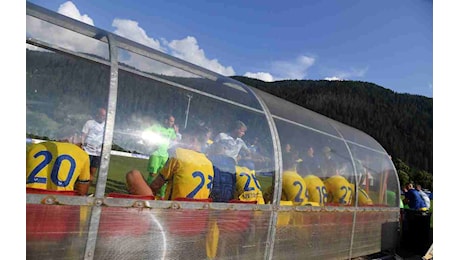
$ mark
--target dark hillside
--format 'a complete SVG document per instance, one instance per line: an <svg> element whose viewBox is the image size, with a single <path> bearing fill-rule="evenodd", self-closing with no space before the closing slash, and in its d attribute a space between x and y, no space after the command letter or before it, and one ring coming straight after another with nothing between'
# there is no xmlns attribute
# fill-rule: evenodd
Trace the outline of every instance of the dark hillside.
<svg viewBox="0 0 460 260"><path fill-rule="evenodd" d="M411 167L432 173L433 169L433 99L422 96L396 93L372 83L356 81L297 80L289 80L273 82L266 82L239 76L232 77L252 87L257 88L294 103L364 131L376 139L394 159L399 158Z"/></svg>

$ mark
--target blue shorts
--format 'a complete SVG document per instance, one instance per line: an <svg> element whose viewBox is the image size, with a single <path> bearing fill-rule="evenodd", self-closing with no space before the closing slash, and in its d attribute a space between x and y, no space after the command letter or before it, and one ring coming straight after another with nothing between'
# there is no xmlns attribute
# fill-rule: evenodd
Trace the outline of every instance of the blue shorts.
<svg viewBox="0 0 460 260"><path fill-rule="evenodd" d="M99 168L100 164L100 156L89 155L90 163L90 167L97 168Z"/></svg>

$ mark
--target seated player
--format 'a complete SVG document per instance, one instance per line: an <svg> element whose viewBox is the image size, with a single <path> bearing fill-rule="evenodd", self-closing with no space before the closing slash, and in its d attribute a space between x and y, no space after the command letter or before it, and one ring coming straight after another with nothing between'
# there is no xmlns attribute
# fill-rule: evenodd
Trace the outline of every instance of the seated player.
<svg viewBox="0 0 460 260"><path fill-rule="evenodd" d="M360 187L358 187L358 206L368 206L373 205L373 201L372 200L364 189ZM354 184L350 184L352 188L353 194L354 195L355 193L355 186ZM355 197L356 196L352 196L352 205L355 205Z"/></svg>
<svg viewBox="0 0 460 260"><path fill-rule="evenodd" d="M283 165L282 188L282 192L281 196L280 205L285 206L311 205L315 205L308 201L305 181L302 178L296 171L297 159L298 159L295 153L285 153L283 157ZM273 198L273 186L268 186L263 192L263 197L266 203L271 203Z"/></svg>
<svg viewBox="0 0 460 260"><path fill-rule="evenodd" d="M242 201L257 201L257 204L265 204L260 184L255 175L254 164L253 162L247 159L243 159L238 162L239 165L236 166L236 186L235 199Z"/></svg>
<svg viewBox="0 0 460 260"><path fill-rule="evenodd" d="M59 141L49 141L33 144L26 149L26 187L30 189L26 192L54 191L65 192L73 191L77 195L86 195L89 189L90 173L90 167L89 156L83 149L76 145L68 142L69 139L72 135L70 131L62 129L59 134Z"/></svg>
<svg viewBox="0 0 460 260"><path fill-rule="evenodd" d="M209 200L214 175L212 163L204 154L200 152L200 143L197 135L192 132L183 132L183 138L180 143L171 153L169 158L164 167L160 170L159 175L149 186L141 174L138 170L132 170L126 174L127 187L130 194L138 195L153 196L167 180L166 198L172 200Z"/></svg>
<svg viewBox="0 0 460 260"><path fill-rule="evenodd" d="M306 186L305 182L300 175L296 172L297 156L293 153L285 153L283 159L283 164L282 187L282 193L281 200L288 201L292 201L294 206L298 206L310 204L306 195Z"/></svg>
<svg viewBox="0 0 460 260"><path fill-rule="evenodd" d="M304 182L305 180L306 187L308 194L308 201L313 204L314 203L318 205L319 206L323 206L327 201L327 191L326 187L323 182L319 177L310 174L304 177Z"/></svg>
<svg viewBox="0 0 460 260"><path fill-rule="evenodd" d="M351 205L351 202L353 190L351 184L342 176L338 175L334 175L326 179L324 183L328 192L328 198L327 202L336 204L345 205Z"/></svg>
<svg viewBox="0 0 460 260"><path fill-rule="evenodd" d="M228 202L233 199L235 193L236 187L236 162L233 158L229 156L224 152L225 148L222 143L214 143L208 151L208 157L211 162L213 166L214 176L212 186L211 197L213 202Z"/></svg>

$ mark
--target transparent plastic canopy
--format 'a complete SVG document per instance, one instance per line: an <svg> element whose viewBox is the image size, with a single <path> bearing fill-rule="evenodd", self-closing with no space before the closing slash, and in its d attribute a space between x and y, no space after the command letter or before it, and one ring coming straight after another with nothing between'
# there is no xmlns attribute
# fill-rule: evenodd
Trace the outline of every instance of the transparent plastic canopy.
<svg viewBox="0 0 460 260"><path fill-rule="evenodd" d="M298 258L352 258L394 248L399 218L399 181L391 158L377 141L366 133L232 79L130 40L27 2L26 58L26 145L27 227L27 258L48 259L98 259L243 258L247 259ZM167 181L165 194L134 194L127 181L128 174L136 169L147 186L153 171ZM224 155L230 158L234 187L228 198L220 202L212 194L218 174L223 168L215 155ZM90 159L86 168L78 172L80 162L60 146L69 142L78 149L84 149ZM74 179L90 185L85 196L74 195ZM190 189L183 197L176 191L188 185ZM161 166L155 169L159 156L167 157ZM42 151L50 141L55 149ZM179 176L188 180L182 187ZM202 167L186 172L186 167ZM235 153L232 141L239 147Z"/></svg>

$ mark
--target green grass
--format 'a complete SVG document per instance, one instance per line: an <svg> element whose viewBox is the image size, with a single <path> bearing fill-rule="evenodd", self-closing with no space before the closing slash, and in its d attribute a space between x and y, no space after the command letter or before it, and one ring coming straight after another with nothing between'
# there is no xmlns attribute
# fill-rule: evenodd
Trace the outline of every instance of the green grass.
<svg viewBox="0 0 460 260"><path fill-rule="evenodd" d="M134 158L112 155L111 156L109 167L108 179L121 182L125 182L125 177L126 173L133 169L136 169L142 172L145 177L147 177L147 168L148 160L139 158Z"/></svg>
<svg viewBox="0 0 460 260"><path fill-rule="evenodd" d="M108 175L106 189L106 194L112 192L127 193L125 177L126 173L133 169L138 169L147 179L147 168L148 160L139 158L133 158L114 155L110 155L110 161L108 171ZM94 193L95 187L94 184L90 189L89 193Z"/></svg>
<svg viewBox="0 0 460 260"><path fill-rule="evenodd" d="M269 187L272 186L272 177L266 176L257 176L257 180L258 180L261 186L262 190L263 191Z"/></svg>
<svg viewBox="0 0 460 260"><path fill-rule="evenodd" d="M127 193L125 177L126 173L133 169L138 169L147 179L147 168L148 160L144 159L136 158L125 157L121 156L111 155L110 160L106 190L106 193L114 192ZM272 177L262 176L258 176L257 178L263 190L272 185ZM90 193L94 193L94 185L90 189Z"/></svg>
<svg viewBox="0 0 460 260"><path fill-rule="evenodd" d="M433 211L433 200L430 200L430 207L429 212L431 213L430 226L432 229L433 227L433 213L432 215Z"/></svg>

